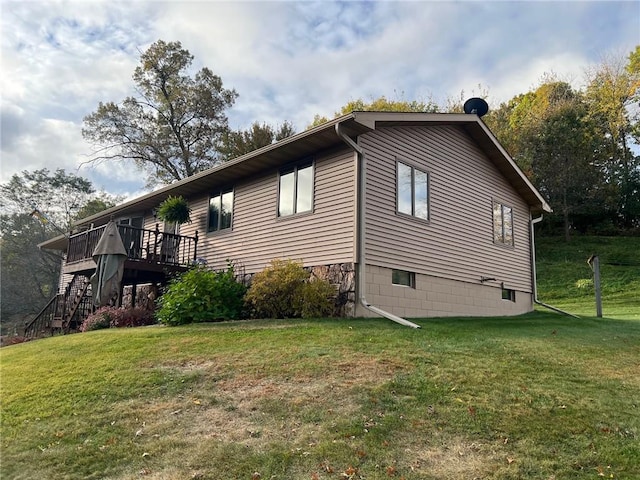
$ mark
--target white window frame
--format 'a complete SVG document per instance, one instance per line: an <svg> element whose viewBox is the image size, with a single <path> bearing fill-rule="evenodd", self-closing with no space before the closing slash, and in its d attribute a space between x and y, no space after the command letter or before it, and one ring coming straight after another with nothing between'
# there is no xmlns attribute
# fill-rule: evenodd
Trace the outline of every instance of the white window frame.
<svg viewBox="0 0 640 480"><path fill-rule="evenodd" d="M497 200L493 200L492 205L492 224L493 240L495 244L502 245L510 247L514 247L515 243L514 236L514 219L513 208ZM508 217L509 222L505 222L505 218Z"/></svg>
<svg viewBox="0 0 640 480"><path fill-rule="evenodd" d="M226 189L221 189L209 196L208 210L207 215L207 234L213 234L227 231L231 231L233 227L233 223L235 204L235 190L232 188L224 188ZM228 227L221 227L223 218L222 211L223 199L224 195L231 193L231 212L230 210L231 218ZM218 207L218 222L217 228L211 230L210 220L211 222L211 202L216 198L220 199Z"/></svg>
<svg viewBox="0 0 640 480"><path fill-rule="evenodd" d="M308 214L314 212L315 190L315 162L310 159L306 161L301 162L283 169L278 172L278 186L276 212L278 218L285 218L303 214ZM299 182L299 171L311 168L310 203L309 209L299 210L298 199L300 187ZM292 211L283 213L282 208L282 177L293 173L293 188Z"/></svg>
<svg viewBox="0 0 640 480"><path fill-rule="evenodd" d="M430 182L431 176L429 172L416 167L404 161L396 160L396 213L400 215L404 215L423 221L430 222L430 196L431 190ZM401 192L400 181L400 168L405 167L411 169L411 212L403 211L401 209L400 192ZM426 189L426 218L417 214L416 172L426 176L426 181L425 185Z"/></svg>

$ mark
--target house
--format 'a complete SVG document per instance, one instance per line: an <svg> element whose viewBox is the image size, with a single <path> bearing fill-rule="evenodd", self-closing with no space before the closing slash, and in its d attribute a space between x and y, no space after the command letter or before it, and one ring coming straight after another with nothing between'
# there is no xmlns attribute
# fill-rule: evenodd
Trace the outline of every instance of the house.
<svg viewBox="0 0 640 480"><path fill-rule="evenodd" d="M87 229L71 238L58 237L40 245L68 253L62 274L86 276L92 272L88 240L113 217L122 227L125 247L131 250L125 284L165 281L167 264L156 247L161 236L174 235L184 249L169 265L183 270L191 260L205 261L211 267L222 270L231 259L247 276L260 271L274 258L298 259L316 275L327 278L337 285L342 316L386 316L399 322L404 317L515 315L531 311L536 300L533 237L533 225L550 207L476 114L458 114L353 112L85 219L77 226ZM190 202L192 222L178 227L159 225L153 210L169 195L182 195Z"/></svg>

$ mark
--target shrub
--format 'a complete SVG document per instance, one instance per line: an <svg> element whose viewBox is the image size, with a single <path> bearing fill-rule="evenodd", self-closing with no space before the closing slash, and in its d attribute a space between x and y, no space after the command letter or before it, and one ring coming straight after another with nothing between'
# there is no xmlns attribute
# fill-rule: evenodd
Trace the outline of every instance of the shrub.
<svg viewBox="0 0 640 480"><path fill-rule="evenodd" d="M302 318L314 318L332 316L334 309L336 292L335 287L325 280L307 281L298 292L294 302L297 311Z"/></svg>
<svg viewBox="0 0 640 480"><path fill-rule="evenodd" d="M111 316L110 327L115 328L137 327L155 324L156 322L153 312L147 309L138 307L132 308L120 308L115 310Z"/></svg>
<svg viewBox="0 0 640 480"><path fill-rule="evenodd" d="M254 276L245 299L254 317L271 318L284 318L322 316L332 314L333 304L331 298L336 294L332 286L324 280L309 281L310 273L304 269L300 263L290 260L275 260L271 261L265 269Z"/></svg>
<svg viewBox="0 0 640 480"><path fill-rule="evenodd" d="M114 311L117 310L117 307L101 307L91 314L85 319L80 327L80 331L83 332L109 328Z"/></svg>
<svg viewBox="0 0 640 480"><path fill-rule="evenodd" d="M243 299L246 289L242 284L236 281L232 264L225 271L213 271L201 265L196 265L172 281L158 301L159 306L156 315L161 323L169 325L178 325L190 323L241 318L244 303Z"/></svg>
<svg viewBox="0 0 640 480"><path fill-rule="evenodd" d="M110 328L134 327L141 326L150 325L155 323L153 312L139 307L131 308L122 308L107 306L98 309L84 320L79 331L84 332L101 329Z"/></svg>

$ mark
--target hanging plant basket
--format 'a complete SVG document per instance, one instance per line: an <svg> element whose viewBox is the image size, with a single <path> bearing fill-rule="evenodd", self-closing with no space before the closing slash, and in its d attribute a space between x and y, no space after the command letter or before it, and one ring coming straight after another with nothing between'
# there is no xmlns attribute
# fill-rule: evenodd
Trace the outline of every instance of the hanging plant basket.
<svg viewBox="0 0 640 480"><path fill-rule="evenodd" d="M189 208L188 203L182 196L173 197L175 196L170 196L160 204L158 208L157 215L163 221L171 223L180 224L190 222L191 209Z"/></svg>

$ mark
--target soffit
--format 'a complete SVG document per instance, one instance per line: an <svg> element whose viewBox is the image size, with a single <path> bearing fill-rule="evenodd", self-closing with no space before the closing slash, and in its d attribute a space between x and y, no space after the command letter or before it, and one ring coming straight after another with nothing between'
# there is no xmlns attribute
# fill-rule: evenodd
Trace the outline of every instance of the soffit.
<svg viewBox="0 0 640 480"><path fill-rule="evenodd" d="M535 211L551 211L545 201L507 154L481 120L475 115L457 114L381 112L354 112L326 123L212 168L117 206L76 222L78 226L93 224L97 226L107 223L111 216L126 216L152 210L169 195L181 195L188 198L252 177L266 171L273 170L294 161L344 144L335 131L335 125L340 123L342 131L352 138L380 127L444 125L459 125L470 135L496 166ZM45 243L47 248L55 248L50 246L61 242L53 239Z"/></svg>

